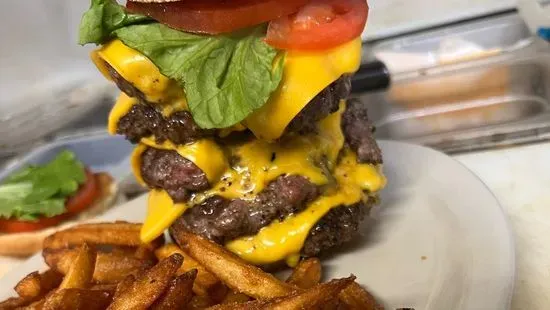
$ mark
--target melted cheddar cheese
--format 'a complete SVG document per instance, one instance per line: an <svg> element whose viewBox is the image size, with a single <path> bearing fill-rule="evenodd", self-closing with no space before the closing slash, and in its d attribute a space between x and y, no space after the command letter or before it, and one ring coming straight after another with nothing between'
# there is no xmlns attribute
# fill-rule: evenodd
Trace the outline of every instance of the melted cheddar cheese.
<svg viewBox="0 0 550 310"><path fill-rule="evenodd" d="M164 150L174 150L181 156L192 162L205 173L210 184L216 184L221 177L228 168L228 164L222 149L212 139L203 139L190 144L182 145L174 145L171 141L166 141L161 144L156 143L155 138L142 138L140 143L151 147Z"/></svg>
<svg viewBox="0 0 550 310"><path fill-rule="evenodd" d="M347 152L340 163L336 168L334 173L338 186L333 192L322 196L310 204L305 211L288 217L282 221L276 221L261 230L254 236L240 238L226 244L227 248L247 261L259 265L268 264L282 260L286 260L289 265L293 265L297 262L295 258L299 254L310 231L317 222L333 208L340 206L347 206L355 204L364 199L364 191L376 192L384 186L386 181L376 166L357 163L355 155L351 152Z"/></svg>
<svg viewBox="0 0 550 310"><path fill-rule="evenodd" d="M220 136L224 137L233 131L241 131L248 127L259 139L274 140L279 138L293 118L320 92L344 74L353 73L359 68L361 56L361 39L358 38L328 51L311 52L297 51L288 51L285 56L283 79L277 91L273 93L265 105L247 118L243 123L220 131ZM143 93L149 102L161 104L163 108L163 114L168 117L172 112L187 108L184 94L181 88L172 80L161 74L157 67L144 55L126 46L120 40L114 40L92 53L92 59L101 72L109 79L111 79L105 63L114 68L120 75ZM116 132L116 125L122 116L129 111L128 102L123 102L117 113L112 113L109 125L110 131Z"/></svg>
<svg viewBox="0 0 550 310"><path fill-rule="evenodd" d="M320 122L318 133L305 136L290 136L276 143L270 143L264 140L255 139L244 144L226 146L231 157L240 159L237 163L227 170L218 183L213 185L212 189L194 196L192 200L193 204L199 203L206 198L215 195L230 199L251 199L260 192L272 181L282 175L302 175L317 185L325 185L332 181L327 176L327 171L332 169L340 151L344 144L344 137L341 131L341 116L345 108L345 102L341 103L340 110ZM319 166L322 161L326 167Z"/></svg>
<svg viewBox="0 0 550 310"><path fill-rule="evenodd" d="M324 89L344 74L352 73L358 70L361 62L361 37L335 48L327 51L312 52L296 51L287 51L285 59L283 78L277 91L273 93L266 104L246 119L246 125L259 139L274 140L280 137L288 125L297 114L316 96Z"/></svg>
<svg viewBox="0 0 550 310"><path fill-rule="evenodd" d="M155 190L150 190L148 201L147 215L140 233L140 239L146 242L150 242L158 237L178 218L189 208L186 204L174 203L170 196L163 190Z"/></svg>
<svg viewBox="0 0 550 310"><path fill-rule="evenodd" d="M108 119L108 131L111 135L115 135L117 132L118 124L121 118L128 114L132 107L137 104L140 104L138 99L130 97L126 94L122 92L119 96L114 106L111 110ZM163 116L167 117L176 111L187 110L187 101L183 98L177 98L161 106L160 106Z"/></svg>
<svg viewBox="0 0 550 310"><path fill-rule="evenodd" d="M115 104L111 110L108 119L108 131L111 135L115 135L117 132L118 123L121 118L128 113L135 104L138 104L138 100L134 98L128 97L125 93L121 92Z"/></svg>
<svg viewBox="0 0 550 310"><path fill-rule="evenodd" d="M119 40L112 40L97 50L92 52L91 56L92 60L99 70L108 80L113 80L106 65L106 63L119 73L118 74L144 94L148 101L152 103L161 103L169 101L173 98L179 97L183 97L183 92L177 83L160 73L159 69L144 55L126 46Z"/></svg>

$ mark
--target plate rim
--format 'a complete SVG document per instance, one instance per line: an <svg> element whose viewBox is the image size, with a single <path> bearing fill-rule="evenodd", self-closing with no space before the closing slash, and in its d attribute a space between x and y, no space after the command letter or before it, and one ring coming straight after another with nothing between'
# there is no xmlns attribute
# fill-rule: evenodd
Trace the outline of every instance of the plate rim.
<svg viewBox="0 0 550 310"><path fill-rule="evenodd" d="M424 145L415 144L410 142L389 140L385 139L377 139L378 145L383 149L382 145L392 145L403 146L411 148L416 148L423 151L432 153L437 156L442 156L454 162L463 168L478 182L494 201L498 207L500 217L501 217L503 226L506 231L506 235L507 247L509 250L507 261L508 259L507 270L510 281L505 302L506 309L511 309L513 296L515 289L517 276L516 253L515 237L510 218L499 199L486 183L473 171L463 163L448 154L434 148Z"/></svg>

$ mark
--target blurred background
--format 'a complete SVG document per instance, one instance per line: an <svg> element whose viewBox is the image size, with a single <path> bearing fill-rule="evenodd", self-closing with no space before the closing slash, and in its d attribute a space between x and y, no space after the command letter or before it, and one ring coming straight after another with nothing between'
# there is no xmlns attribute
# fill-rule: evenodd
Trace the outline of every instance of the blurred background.
<svg viewBox="0 0 550 310"><path fill-rule="evenodd" d="M400 140L428 145L452 154L541 141L550 138L550 46L547 41L550 24L549 0L481 0L475 1L453 0L369 0L371 10L367 28L364 33L364 67L355 80L354 95L370 106L370 114L378 129L377 138ZM0 2L0 39L3 43L0 52L0 165L9 166L18 165L48 148L81 143L83 139L98 142L95 157L112 162L117 170L116 177L123 178L131 173L125 159L131 150L129 144L120 143L118 152L106 152L100 143L109 139L104 132L107 116L118 90L102 77L87 58L92 47L82 47L76 44L78 26L82 12L89 6L89 0L24 0ZM392 80L389 88L373 91L370 83L375 79ZM121 158L105 159L114 153Z"/></svg>

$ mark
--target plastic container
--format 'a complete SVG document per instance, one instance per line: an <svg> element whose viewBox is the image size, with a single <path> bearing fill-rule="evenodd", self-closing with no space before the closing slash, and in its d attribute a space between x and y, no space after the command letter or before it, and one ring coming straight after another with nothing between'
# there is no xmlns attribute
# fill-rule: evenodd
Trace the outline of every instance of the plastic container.
<svg viewBox="0 0 550 310"><path fill-rule="evenodd" d="M451 39L470 43L488 52L481 57L460 57L454 60L432 57L439 61L432 64L419 64L414 68L396 68L401 62L384 61L390 70L392 84L386 92L354 94L369 107L369 115L377 129L376 138L398 140L427 145L451 153L469 151L541 141L550 139L550 45L531 34L519 15L513 14L482 21L476 21L383 42L373 48L374 52L388 51L395 54L425 56L434 55Z"/></svg>
<svg viewBox="0 0 550 310"><path fill-rule="evenodd" d="M468 61L474 58L480 58L493 56L505 51L523 47L526 41L530 40L531 34L521 17L516 13L509 13L499 16L442 28L413 35L383 41L370 47L369 59L375 58L383 61L392 73L401 73L429 68L452 62Z"/></svg>

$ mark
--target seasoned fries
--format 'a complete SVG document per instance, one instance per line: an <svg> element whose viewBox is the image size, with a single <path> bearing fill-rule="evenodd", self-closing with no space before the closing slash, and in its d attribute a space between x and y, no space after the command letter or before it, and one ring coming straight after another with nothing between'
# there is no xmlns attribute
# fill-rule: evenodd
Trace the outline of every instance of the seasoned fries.
<svg viewBox="0 0 550 310"><path fill-rule="evenodd" d="M363 309L370 310L383 309L369 293L356 283L354 276L322 283L322 267L318 258L309 258L301 261L288 278L286 283L257 267L248 264L219 245L191 233L181 230L172 236L183 248L175 244L162 244L160 239L151 244L140 244L137 240L140 224L118 223L93 224L77 226L47 237L42 255L51 269L42 273L32 272L21 280L14 288L19 296L10 298L0 303L0 310L51 310L80 309L86 310L123 309L151 309L155 310L202 309L234 310L239 309L267 309L296 310L300 309L347 310Z"/></svg>
<svg viewBox="0 0 550 310"><path fill-rule="evenodd" d="M77 226L55 233L44 240L43 248L52 250L69 248L84 243L91 245L101 245L128 246L135 247L142 246L140 239L140 234L141 224L121 222L109 224L86 224ZM164 243L161 237L152 243L151 245L154 249Z"/></svg>
<svg viewBox="0 0 550 310"><path fill-rule="evenodd" d="M43 306L42 310L80 310L78 309L87 310L101 310L106 308L112 301L112 292L100 290L90 290L74 288L62 289L49 296Z"/></svg>
<svg viewBox="0 0 550 310"><path fill-rule="evenodd" d="M219 291L226 291L221 281L217 278L188 254L174 244L168 244L158 248L155 252L156 257L160 260L176 253L182 255L184 259L182 266L178 271L178 275L182 274L194 269L197 269L197 275L193 287L194 293L198 295L222 295Z"/></svg>
<svg viewBox="0 0 550 310"><path fill-rule="evenodd" d="M339 298L342 304L343 304L349 309L353 310L357 309L374 310L383 310L382 306L378 305L376 301L372 295L355 282L350 285L340 293Z"/></svg>
<svg viewBox="0 0 550 310"><path fill-rule="evenodd" d="M183 246L189 253L194 258L209 271L214 274L229 287L234 290L241 292L258 299L270 299L283 296L290 294L293 290L291 286L282 282L272 275L265 272L259 268L248 264L244 261L215 243L183 230L178 230L173 236L179 244Z"/></svg>
<svg viewBox="0 0 550 310"><path fill-rule="evenodd" d="M179 254L175 254L162 260L155 266L145 272L136 278L136 280L125 289L121 291L113 302L108 308L112 310L121 309L146 309L154 303L158 297L160 297L168 286L171 280L175 276L183 261L183 257Z"/></svg>
<svg viewBox="0 0 550 310"><path fill-rule="evenodd" d="M34 272L28 275L24 278L16 285L14 289L20 297L31 299L36 299L45 295L52 290L58 286L63 281L63 276L59 273L53 270L48 270L43 273Z"/></svg>
<svg viewBox="0 0 550 310"><path fill-rule="evenodd" d="M319 309L328 303L330 303L339 293L353 282L356 277L352 276L348 278L333 280L327 283L322 283L304 291L297 291L289 295L271 300L272 301L254 301L243 304L235 304L219 305L209 309L215 310L259 309L290 310L313 309Z"/></svg>
<svg viewBox="0 0 550 310"><path fill-rule="evenodd" d="M91 249L87 244L83 244L77 254L74 258L72 264L67 272L65 276L59 287L60 289L79 288L85 288L90 285L92 280L95 266L96 258L97 254L96 254L95 250Z"/></svg>
<svg viewBox="0 0 550 310"><path fill-rule="evenodd" d="M176 310L180 309L185 306L191 301L192 297L192 291L193 283L197 275L197 270L195 269L179 276L178 276L170 282L166 291L160 298L156 300L154 304L149 309L156 310Z"/></svg>
<svg viewBox="0 0 550 310"><path fill-rule="evenodd" d="M14 309L28 305L33 302L25 298L21 297L12 297L0 302L0 309L4 310L13 309Z"/></svg>
<svg viewBox="0 0 550 310"><path fill-rule="evenodd" d="M246 294L240 293L234 291L230 291L226 296L221 303L223 304L242 303L248 302L251 299Z"/></svg>
<svg viewBox="0 0 550 310"><path fill-rule="evenodd" d="M321 264L319 259L315 258L310 258L300 262L293 272L287 280L286 282L295 286L302 289L307 289L311 288L320 283L322 275Z"/></svg>
<svg viewBox="0 0 550 310"><path fill-rule="evenodd" d="M139 259L134 257L109 253L105 254L99 255L96 263L96 267L93 278L95 282L102 283L117 283L124 279L128 275L145 268L151 267L154 265L152 261Z"/></svg>
<svg viewBox="0 0 550 310"><path fill-rule="evenodd" d="M145 268L152 267L155 261L154 257L145 256L143 251L138 249L135 254L131 252L114 252L108 253L98 252L95 269L93 276L94 282L101 283L117 283L121 281L128 275ZM70 265L76 254L77 250L65 249L59 250L44 250L43 255L46 262L49 266L62 274L67 274ZM138 255L144 257L139 259Z"/></svg>

